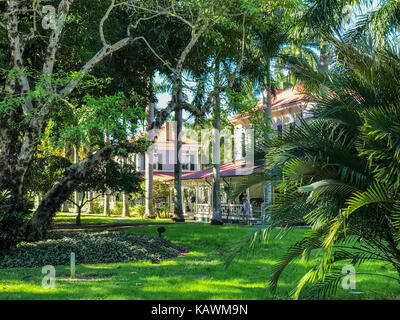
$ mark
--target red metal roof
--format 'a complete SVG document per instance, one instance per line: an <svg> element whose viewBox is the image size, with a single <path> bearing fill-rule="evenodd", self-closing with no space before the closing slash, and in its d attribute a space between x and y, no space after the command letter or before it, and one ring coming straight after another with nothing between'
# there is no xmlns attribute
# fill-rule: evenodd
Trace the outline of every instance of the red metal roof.
<svg viewBox="0 0 400 320"><path fill-rule="evenodd" d="M272 109L274 109L287 105L307 100L307 96L305 93L304 86L300 84L298 84L285 90L279 91L278 90L275 96L276 97L272 97Z"/></svg>
<svg viewBox="0 0 400 320"><path fill-rule="evenodd" d="M305 92L304 85L300 84L291 87L284 90L276 90L275 96L272 96L272 102L271 109L273 110L278 109L287 105L291 105L300 102L304 102L308 100L308 98ZM244 114L238 114L234 115L231 119L239 119L247 115L246 113ZM263 108L263 102L261 101L254 107L261 109Z"/></svg>
<svg viewBox="0 0 400 320"><path fill-rule="evenodd" d="M248 175L252 173L257 173L262 172L262 168L258 166L250 166L247 168L242 168L247 163L244 160L229 162L221 164L220 169L220 177L227 177L244 176ZM182 174L182 180L198 179L202 179L213 178L213 167L199 171L186 173ZM172 181L175 179L173 178L166 181Z"/></svg>

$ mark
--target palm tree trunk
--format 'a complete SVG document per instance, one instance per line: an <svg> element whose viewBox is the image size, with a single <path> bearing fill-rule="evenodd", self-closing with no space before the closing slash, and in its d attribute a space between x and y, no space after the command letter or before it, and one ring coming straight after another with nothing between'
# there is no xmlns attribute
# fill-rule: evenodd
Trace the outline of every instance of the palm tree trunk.
<svg viewBox="0 0 400 320"><path fill-rule="evenodd" d="M122 195L122 217L130 217L129 202L128 196L126 192L123 192Z"/></svg>
<svg viewBox="0 0 400 320"><path fill-rule="evenodd" d="M151 160L154 160L150 152L146 152L145 157L145 218L154 218L153 192L153 183L154 185L153 176L153 164ZM147 129L151 126L154 120L154 103L149 100L146 111L148 115L147 124Z"/></svg>
<svg viewBox="0 0 400 320"><path fill-rule="evenodd" d="M175 154L174 177L174 190L175 188L174 196L174 216L175 214L174 220L178 222L185 222L183 211L182 200L182 166L181 162L182 146L181 134L182 130L182 120L183 114L181 106L181 103L183 99L182 85L180 77L174 84L179 86L179 88L174 89L174 93L175 113L176 128L175 137Z"/></svg>
<svg viewBox="0 0 400 320"><path fill-rule="evenodd" d="M104 210L103 215L106 216L110 216L110 196L106 193L104 195L103 202L103 206ZM109 137L106 131L105 134L105 143L107 144L109 141Z"/></svg>
<svg viewBox="0 0 400 320"><path fill-rule="evenodd" d="M62 212L69 212L68 201L65 201L63 204L62 208ZM69 153L68 150L70 150L70 145L67 145L64 149L64 157L67 158L68 158Z"/></svg>
<svg viewBox="0 0 400 320"><path fill-rule="evenodd" d="M123 192L122 195L122 216L125 217L129 217L130 215L129 207L128 194L125 192ZM123 157L123 165L125 166L127 163L127 158L125 157Z"/></svg>
<svg viewBox="0 0 400 320"><path fill-rule="evenodd" d="M325 74L328 72L329 68L329 51L328 44L324 37L322 35L320 43L320 54L319 69L321 73Z"/></svg>
<svg viewBox="0 0 400 320"><path fill-rule="evenodd" d="M270 59L267 59L266 64L266 73L264 79L263 101L263 105L265 121L267 127L266 134L264 138L267 140L271 131L272 127L272 95L271 76L271 72ZM264 184L264 190L263 194L265 207L271 206L272 198L272 185L270 181L266 181ZM265 214L268 215L268 212Z"/></svg>
<svg viewBox="0 0 400 320"><path fill-rule="evenodd" d="M103 201L104 211L103 215L106 216L110 216L110 197L106 192L104 195Z"/></svg>
<svg viewBox="0 0 400 320"><path fill-rule="evenodd" d="M264 78L263 99L263 104L264 114L265 120L267 125L270 126L271 118L272 95L271 75L270 64L270 59L266 59L266 68Z"/></svg>
<svg viewBox="0 0 400 320"><path fill-rule="evenodd" d="M77 205L79 202L79 194L76 190L74 193L74 212L77 213L80 211L79 208L79 206ZM79 162L79 160L78 147L74 145L73 147L74 163L75 164Z"/></svg>
<svg viewBox="0 0 400 320"><path fill-rule="evenodd" d="M221 122L220 97L219 93L214 97L213 112L213 146L212 150L213 156L213 185L212 206L213 210L212 213L211 224L215 224L219 225L223 224L222 220L221 211L220 179L220 136ZM219 74L220 68L220 64L219 60L216 60L216 68L214 82L214 86L217 87L220 85L220 78Z"/></svg>

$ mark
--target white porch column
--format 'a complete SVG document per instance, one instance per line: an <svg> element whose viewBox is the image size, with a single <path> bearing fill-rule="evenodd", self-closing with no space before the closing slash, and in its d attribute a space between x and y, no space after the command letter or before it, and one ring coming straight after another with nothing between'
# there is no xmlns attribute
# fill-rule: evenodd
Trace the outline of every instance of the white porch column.
<svg viewBox="0 0 400 320"><path fill-rule="evenodd" d="M195 197L194 210L194 214L197 214L197 205L199 202L199 188L196 184L195 189Z"/></svg>
<svg viewBox="0 0 400 320"><path fill-rule="evenodd" d="M115 209L116 196L115 195L111 195L110 198L111 202L110 200L110 207L111 209Z"/></svg>
<svg viewBox="0 0 400 320"><path fill-rule="evenodd" d="M212 212L212 188L210 187L208 187L208 205L209 213L211 216Z"/></svg>
<svg viewBox="0 0 400 320"><path fill-rule="evenodd" d="M249 216L252 217L253 215L253 209L251 203L250 199L251 200L250 188L247 188L246 191L247 199L249 206Z"/></svg>

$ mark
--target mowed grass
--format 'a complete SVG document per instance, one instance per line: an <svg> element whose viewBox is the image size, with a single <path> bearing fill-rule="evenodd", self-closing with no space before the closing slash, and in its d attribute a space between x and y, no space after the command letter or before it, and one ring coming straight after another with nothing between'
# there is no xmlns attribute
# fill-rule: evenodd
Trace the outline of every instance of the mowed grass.
<svg viewBox="0 0 400 320"><path fill-rule="evenodd" d="M273 230L269 245L262 249L258 250L256 254L244 257L234 262L228 269L223 268L228 250L238 241L255 231L249 226L213 226L208 224L187 222L182 224L166 224L165 237L175 243L192 248L191 252L183 256L156 264L146 262L88 265L77 265L77 274L81 276L92 276L93 279L69 280L69 266L56 266L56 289L43 289L41 268L27 268L0 270L0 299L143 299L154 300L175 299L204 300L221 299L225 300L248 299L289 299L289 292L295 287L297 282L308 269L304 263L297 261L288 267L282 276L276 295L272 295L268 289L268 282L273 266L285 252L289 245L299 240L307 229L303 228L295 229L283 238L276 238L280 231ZM396 281L388 278L375 276L357 275L356 290L339 289L334 299L398 299L400 295L400 287ZM359 272L397 276L390 266L377 263L369 263L355 269ZM128 229L124 232L155 235L157 226L142 226Z"/></svg>
<svg viewBox="0 0 400 320"><path fill-rule="evenodd" d="M169 223L173 221L169 219L139 219L136 217L107 216L99 214L91 214L81 213L81 224L107 224L111 223L114 224L128 224L133 223L137 224L160 223ZM76 223L76 219L77 213L57 213L53 220L56 225L62 224L62 225L66 224L70 224L72 225Z"/></svg>

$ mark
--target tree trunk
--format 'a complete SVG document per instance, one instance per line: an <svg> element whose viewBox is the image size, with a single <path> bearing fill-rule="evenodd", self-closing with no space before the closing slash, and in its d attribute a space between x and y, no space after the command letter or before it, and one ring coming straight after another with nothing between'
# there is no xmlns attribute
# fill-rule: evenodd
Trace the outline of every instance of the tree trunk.
<svg viewBox="0 0 400 320"><path fill-rule="evenodd" d="M263 102L264 116L267 126L270 127L271 118L272 96L271 74L270 59L267 59L265 65L266 63L266 68L264 78L263 98Z"/></svg>
<svg viewBox="0 0 400 320"><path fill-rule="evenodd" d="M151 147L149 152L146 152L145 157L145 218L154 218L153 191L153 187L154 183L153 178L153 165L154 157L150 152L153 152ZM154 119L154 103L151 101L153 97L150 97L146 110L148 115L147 124L147 131L153 123ZM153 81L150 78L149 82Z"/></svg>
<svg viewBox="0 0 400 320"><path fill-rule="evenodd" d="M321 36L320 47L320 53L319 70L322 74L326 75L328 73L329 69L329 49L328 44L324 36ZM328 96L329 92L329 90L326 86L322 84L320 87L320 89L322 96Z"/></svg>
<svg viewBox="0 0 400 320"><path fill-rule="evenodd" d="M174 197L174 220L178 222L185 222L182 203L182 165L181 163L182 145L181 135L182 131L182 109L181 104L183 97L181 78L174 84L180 86L176 90L173 96L175 105L175 119L176 123L175 142L175 154L174 177L174 190L175 188Z"/></svg>
<svg viewBox="0 0 400 320"><path fill-rule="evenodd" d="M122 195L122 216L125 217L130 217L129 203L129 199L127 194L125 193L127 192L123 192Z"/></svg>
<svg viewBox="0 0 400 320"><path fill-rule="evenodd" d="M79 202L79 194L76 190L74 193L74 212L77 213L80 211L79 208L78 204ZM77 164L79 161L78 147L74 145L73 148L73 156L74 164Z"/></svg>
<svg viewBox="0 0 400 320"><path fill-rule="evenodd" d="M81 225L81 207L79 207L78 210L78 214L76 218L76 225L79 226Z"/></svg>
<svg viewBox="0 0 400 320"><path fill-rule="evenodd" d="M122 217L128 217L130 216L129 205L129 200L128 195L126 192L122 192ZM127 163L127 159L125 156L123 159L123 164L126 165Z"/></svg>
<svg viewBox="0 0 400 320"><path fill-rule="evenodd" d="M103 214L105 216L110 216L110 196L106 193L104 194L103 203L103 209L104 207Z"/></svg>
<svg viewBox="0 0 400 320"><path fill-rule="evenodd" d="M220 182L220 139L221 121L220 96L218 92L214 97L213 112L213 143L212 147L213 161L213 184L212 207L213 211L212 212L211 224L219 225L223 224L221 213L221 205ZM214 81L214 86L217 87L220 85L220 78L219 74L220 70L220 64L219 60L216 60L216 67Z"/></svg>
<svg viewBox="0 0 400 320"><path fill-rule="evenodd" d="M37 209L40 203L40 195L36 194L35 197L35 202L34 209Z"/></svg>
<svg viewBox="0 0 400 320"><path fill-rule="evenodd" d="M270 60L268 59L266 63L266 73L264 79L263 101L264 117L267 128L266 129L266 133L264 139L267 140L269 139L269 136L272 129L272 96L271 75L271 71ZM272 203L272 185L271 181L265 181L263 189L263 195L266 211L266 215L270 214L269 213L269 207ZM250 204L250 198L249 200L249 206Z"/></svg>
<svg viewBox="0 0 400 320"><path fill-rule="evenodd" d="M60 100L69 96L73 92L80 81L81 77L77 76L62 88L42 79L52 79L56 56L59 45L73 0L61 0L58 7L56 21L57 28L50 32L48 39L43 38L43 65L42 72L33 77L28 76L24 69L28 66L29 57L25 54L24 50L35 37L35 32L30 33L25 31L31 29L24 19L21 10L30 10L32 1L23 1L9 0L2 7L4 15L1 28L5 30L8 42L6 56L9 62L8 70L13 72L2 83L1 98L5 94L25 101L20 105L16 103L8 115L0 118L0 190L9 190L11 194L11 201L9 211L14 211L30 213L29 206L25 198L25 175L37 150L38 144L42 142L40 137L47 125L50 113L55 103L56 94ZM52 216L71 195L75 188L82 179L87 169L81 166L73 166L66 170L65 175L48 193L41 202L28 224L25 232L27 239L37 239L44 235L51 223ZM99 63L117 51L140 39L128 36L110 45L103 41L103 47L89 59L77 73L82 75L92 69ZM39 87L51 93L33 101L30 95L31 87ZM114 1L100 23L100 28L115 7ZM100 155L111 155L100 151L98 156L93 157L95 164ZM91 166L91 161L84 161L84 165ZM144 148L139 152L145 152Z"/></svg>
<svg viewBox="0 0 400 320"><path fill-rule="evenodd" d="M106 147L89 156L80 162L66 169L64 177L59 180L45 196L41 202L38 208L35 212L32 218L28 223L25 234L25 240L30 241L35 241L44 237L47 231L51 226L52 219L54 214L59 208L70 196L76 188L87 176L90 171L96 166L105 161L109 160L114 152L121 148L125 148L130 153L140 153L145 152L145 146L142 142L137 144L119 144Z"/></svg>
<svg viewBox="0 0 400 320"><path fill-rule="evenodd" d="M329 67L329 49L328 44L324 37L322 35L320 43L320 54L319 69L321 73L326 74L328 73Z"/></svg>

